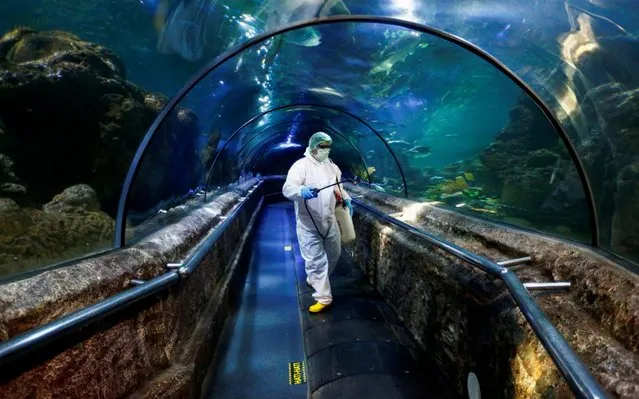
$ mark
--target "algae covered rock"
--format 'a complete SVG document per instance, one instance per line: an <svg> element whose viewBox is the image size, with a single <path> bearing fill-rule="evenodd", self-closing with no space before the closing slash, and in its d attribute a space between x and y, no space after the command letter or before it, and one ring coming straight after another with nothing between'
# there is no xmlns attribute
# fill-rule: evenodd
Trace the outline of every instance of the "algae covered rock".
<svg viewBox="0 0 639 399"><path fill-rule="evenodd" d="M602 240L604 244L625 255L635 258L639 255L639 223L636 216L639 212L639 192L636 188L639 181L637 174L637 153L639 149L639 89L628 89L627 85L616 82L603 84L589 90L583 111L586 116L601 115L591 133L592 137L580 144L578 149L590 179L597 202Z"/></svg>
<svg viewBox="0 0 639 399"><path fill-rule="evenodd" d="M100 210L94 192L89 186L81 185L69 188L54 198L43 210L28 208L20 208L16 202L7 198L0 198L0 278L9 275L29 270L44 265L68 260L111 247L114 231L114 220L108 215Z"/></svg>
<svg viewBox="0 0 639 399"><path fill-rule="evenodd" d="M43 210L48 213L81 213L89 211L97 212L100 211L100 205L95 192L90 186L82 184L70 187L65 190L60 194L54 197L52 201L43 206Z"/></svg>
<svg viewBox="0 0 639 399"><path fill-rule="evenodd" d="M555 208L561 205L566 210L577 209L583 211L583 189L577 191L577 198L572 202L552 200L554 195L574 168L558 133L554 130L534 103L526 97L521 99L518 105L510 113L510 122L502 132L496 136L495 142L480 155L481 165L476 172L478 179L484 183L487 190L500 199L503 204L512 206L509 212L516 216L517 211L521 211L522 215L545 208L551 202Z"/></svg>
<svg viewBox="0 0 639 399"><path fill-rule="evenodd" d="M16 29L0 37L0 198L0 276L36 268L45 265L79 257L111 246L113 241L115 212L125 176L140 142L167 101L165 96L149 92L126 81L126 67L114 52L99 45L87 42L75 35L59 31L39 32L28 29ZM156 205L159 200L180 194L196 186L202 162L196 151L199 121L194 113L184 108L179 108L169 113L150 147L138 176L137 187L129 202L130 207L144 209Z"/></svg>
<svg viewBox="0 0 639 399"><path fill-rule="evenodd" d="M85 182L94 188L104 211L114 214L126 172L141 140L166 101L166 97L148 92L126 81L124 64L113 52L101 46L87 42L72 34L57 31L39 32L27 29L16 29L0 38L0 119L3 127L0 136L1 171L0 191L23 205L43 204L68 187ZM169 160L151 154L147 162L176 163L168 149L180 153L186 146L190 156L198 130L193 116L186 122L174 112L168 116L166 129L171 130L154 144ZM5 182L23 187L21 194L16 186L4 187ZM190 167L196 161L179 159ZM161 175L164 171L161 164L154 172ZM192 179L186 178L184 184L192 184ZM5 165L9 165L12 175L7 173Z"/></svg>
<svg viewBox="0 0 639 399"><path fill-rule="evenodd" d="M17 211L20 209L17 203L14 201L8 198L0 198L0 214L5 213L9 213Z"/></svg>
<svg viewBox="0 0 639 399"><path fill-rule="evenodd" d="M4 197L13 197L11 198L20 197L26 193L26 189L20 182L13 170L13 161L7 156L3 154L0 154L0 195ZM2 123L0 120L0 141L3 136L4 132Z"/></svg>

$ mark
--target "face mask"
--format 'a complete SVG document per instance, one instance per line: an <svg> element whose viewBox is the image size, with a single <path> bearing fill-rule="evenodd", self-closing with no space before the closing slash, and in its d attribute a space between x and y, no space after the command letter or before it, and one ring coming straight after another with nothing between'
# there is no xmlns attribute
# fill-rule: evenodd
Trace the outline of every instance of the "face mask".
<svg viewBox="0 0 639 399"><path fill-rule="evenodd" d="M317 154L315 155L315 159L320 162L324 162L328 157L330 150L331 149L322 149L318 148L317 150Z"/></svg>

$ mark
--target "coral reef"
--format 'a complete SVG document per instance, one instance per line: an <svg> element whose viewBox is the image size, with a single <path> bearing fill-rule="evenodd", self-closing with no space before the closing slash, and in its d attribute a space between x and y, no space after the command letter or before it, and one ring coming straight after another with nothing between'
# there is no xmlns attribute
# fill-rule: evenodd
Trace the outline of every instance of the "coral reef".
<svg viewBox="0 0 639 399"><path fill-rule="evenodd" d="M22 208L12 199L0 198L0 277L11 275L45 264L59 262L110 247L112 243L114 230L114 220L108 215L100 210L95 191L86 185L78 185L69 188L44 205L43 210L27 208Z"/></svg>
<svg viewBox="0 0 639 399"><path fill-rule="evenodd" d="M578 173L571 160L560 137L534 103L527 97L521 97L516 107L511 110L509 123L496 137L494 142L475 159L455 163L441 170L441 175L431 177L431 186L425 193L425 198L443 201L452 205L464 206L459 211L471 210L475 213L483 214L525 227L534 226L546 231L563 233L580 239L589 235L588 211L583 188Z"/></svg>
<svg viewBox="0 0 639 399"><path fill-rule="evenodd" d="M112 51L68 33L59 31L38 32L27 28L18 28L0 37L0 188L2 236L0 240L0 276L84 255L110 246L113 238L113 220L124 178L143 136L167 101L163 96L148 92L127 81L125 65ZM168 114L151 144L140 169L129 203L131 209L148 210L169 197L182 195L198 184L204 161L197 154L198 121L195 113L179 107Z"/></svg>
<svg viewBox="0 0 639 399"><path fill-rule="evenodd" d="M593 18L582 14L579 21L581 29L568 33L559 39L561 46L573 51L565 53L571 58L569 64L552 72L548 79L550 92L561 102L562 93L568 93L579 101L574 110L567 113L556 105L556 112L565 123L589 177L599 217L600 240L603 246L635 260L639 258L639 227L636 204L639 199L632 188L634 179L632 171L639 145L639 80L636 72L639 68L639 39L616 26L611 26L607 19ZM577 51L579 40L575 40L585 25L597 44L587 51Z"/></svg>
<svg viewBox="0 0 639 399"><path fill-rule="evenodd" d="M114 214L125 174L142 137L166 102L166 98L143 90L126 81L125 66L114 53L104 47L83 41L77 36L60 31L40 32L22 28L6 33L0 40L0 171L2 195L13 199L21 205L40 206L54 195L75 184L86 183L95 189L103 210L110 214ZM159 180L165 170L176 165L185 165L180 170L198 170L199 160L193 156L198 119L189 111L182 109L169 115L159 138L152 143L153 152L145 162L152 165L142 172L146 194L157 198L166 194L168 184ZM195 180L184 174L180 187L171 189L179 191Z"/></svg>
<svg viewBox="0 0 639 399"><path fill-rule="evenodd" d="M589 90L583 111L585 115L601 115L605 116L598 128L593 130L590 137L577 149L584 160L584 164L589 173L600 216L603 241L617 251L635 257L639 254L639 224L637 220L637 204L639 200L639 193L635 188L639 182L636 154L639 149L639 90L626 90L621 83L608 83Z"/></svg>
<svg viewBox="0 0 639 399"><path fill-rule="evenodd" d="M485 187L506 204L527 209L537 209L541 207L544 201L552 192L551 180L553 172L562 160L568 164L567 155L557 134L550 126L536 108L532 101L522 98L518 106L510 111L510 122L496 138L494 143L480 155L481 167L475 172L478 178L483 182ZM564 176L556 174L555 179L559 180ZM558 172L563 169L557 168Z"/></svg>

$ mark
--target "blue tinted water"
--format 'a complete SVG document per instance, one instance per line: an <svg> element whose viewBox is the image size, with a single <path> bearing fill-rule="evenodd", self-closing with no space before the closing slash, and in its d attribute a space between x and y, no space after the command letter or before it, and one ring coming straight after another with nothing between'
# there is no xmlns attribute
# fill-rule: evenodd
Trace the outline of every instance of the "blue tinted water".
<svg viewBox="0 0 639 399"><path fill-rule="evenodd" d="M442 199L449 207L474 202L474 214L589 242L591 233L584 191L563 145L550 126L533 107L529 118L512 112L522 97L521 90L486 62L437 38L383 25L321 25L264 42L231 59L193 89L180 104L194 112L196 128L184 130L164 129L174 152L162 167L147 165L145 173L168 187L150 191L146 183L136 192L146 196L135 211L144 214L170 198L179 197L203 182L213 157L202 153L227 146L228 153L221 158L216 184L227 184L228 179L268 162L268 147L283 142L305 144L306 137L316 129L332 129L350 140L338 139L334 154L339 165L348 173L374 166L376 185L387 192L400 195L404 188L397 162L371 130L342 110L363 119L389 143L403 169L411 198L422 200ZM198 71L220 54L266 30L319 15L364 14L387 16L421 23L452 33L490 53L529 84L546 102L572 140L590 178L598 209L601 245L626 255L639 247L639 227L629 223L637 213L628 207L627 188L633 184L634 156L639 144L634 138L636 104L633 92L639 86L638 3L624 0L528 1L518 0L484 1L353 0L320 2L313 0L230 1L226 0L30 0L6 0L0 4L0 32L5 32L16 26L67 31L114 51L126 67L126 79L141 88L170 98ZM275 107L301 103L330 105L343 111L298 108L268 114L229 142L230 135L251 117ZM512 152L512 156L490 158L494 165L483 169L480 160L495 141L508 143L495 151ZM192 152L203 161L196 167L185 161ZM286 163L304 150L286 149ZM510 131L523 135L520 141L506 139ZM157 177L166 167L170 171L164 183ZM466 171L476 175L476 179L460 181ZM284 173L287 165L269 164Z"/></svg>

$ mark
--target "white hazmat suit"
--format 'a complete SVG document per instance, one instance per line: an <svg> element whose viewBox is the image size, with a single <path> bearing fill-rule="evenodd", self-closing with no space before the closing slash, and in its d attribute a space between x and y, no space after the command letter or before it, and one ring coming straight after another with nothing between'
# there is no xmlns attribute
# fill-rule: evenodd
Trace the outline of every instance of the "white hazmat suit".
<svg viewBox="0 0 639 399"><path fill-rule="evenodd" d="M313 297L319 304L328 305L332 302L331 289L329 279L341 255L341 239L338 225L335 216L336 198L333 190L339 186L334 186L320 191L317 198L308 199L306 205L310 213L306 209L301 193L302 187L313 188L322 188L341 180L341 171L329 158L320 163L311 153L313 149L309 146L306 150L303 158L295 162L288 172L286 181L283 187L283 195L290 200L294 201L296 220L296 228L301 254L305 262L307 281L315 291ZM340 183L341 193L345 200L351 198Z"/></svg>

